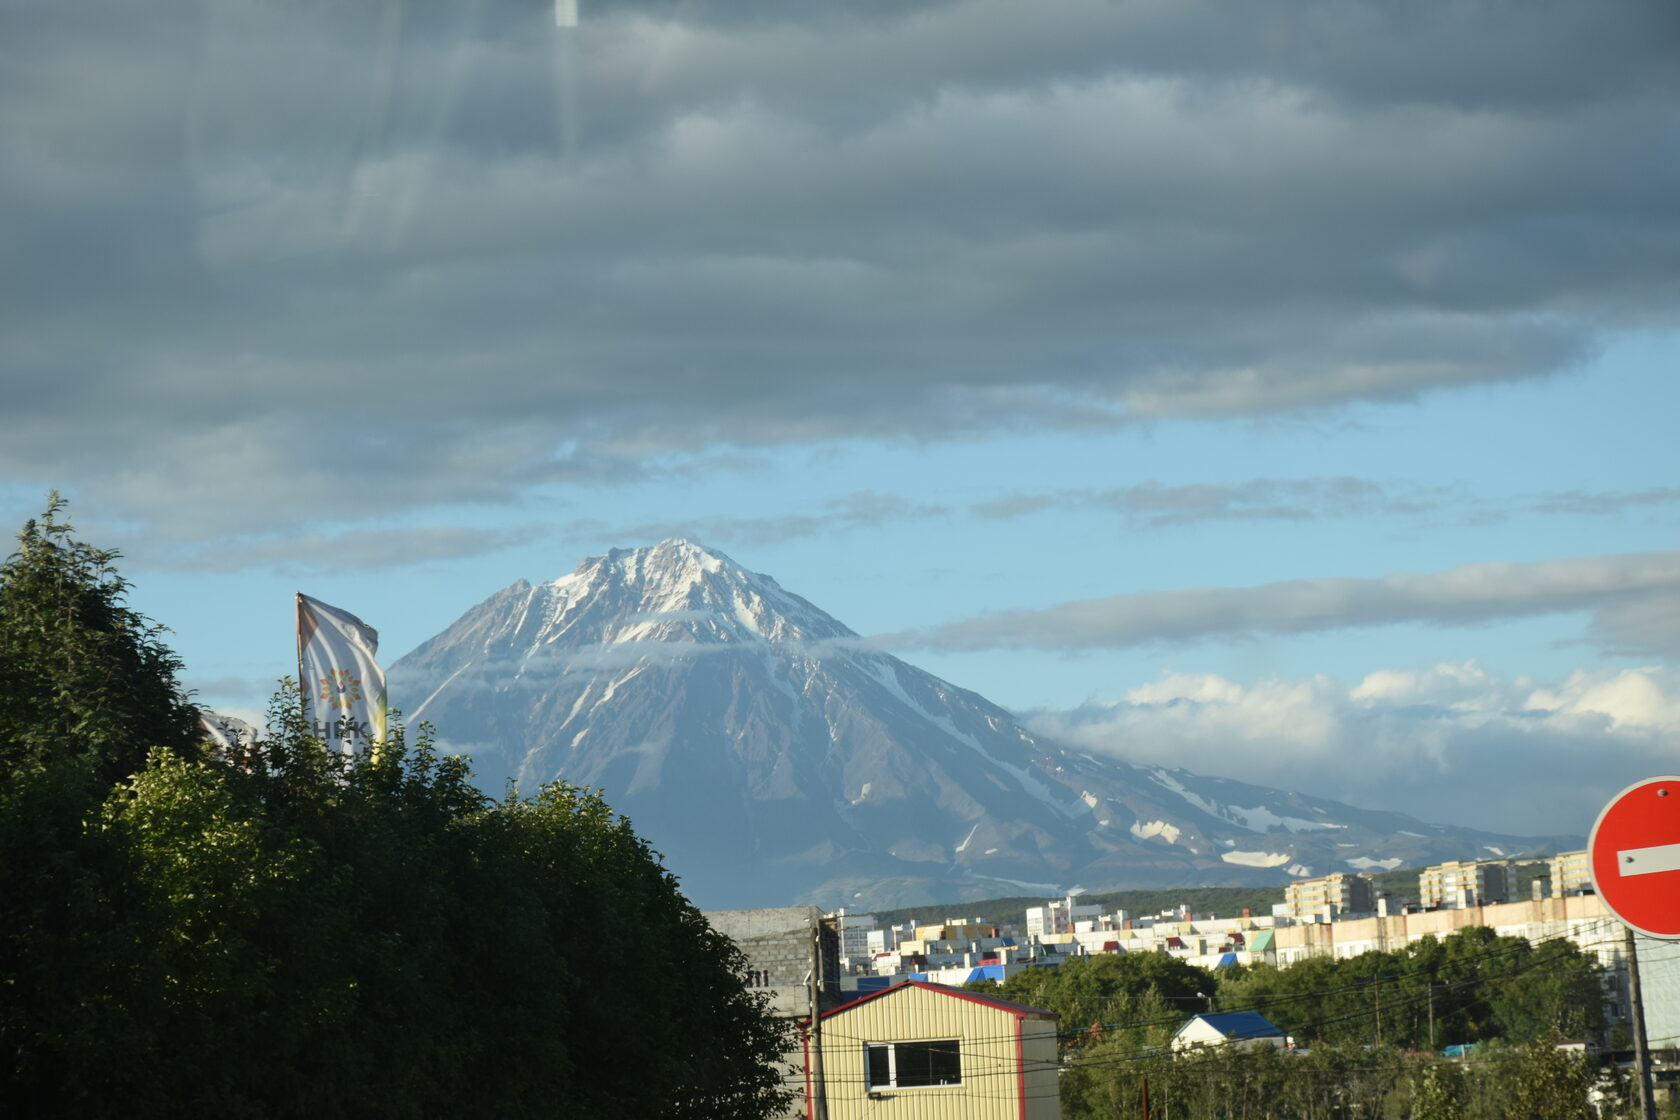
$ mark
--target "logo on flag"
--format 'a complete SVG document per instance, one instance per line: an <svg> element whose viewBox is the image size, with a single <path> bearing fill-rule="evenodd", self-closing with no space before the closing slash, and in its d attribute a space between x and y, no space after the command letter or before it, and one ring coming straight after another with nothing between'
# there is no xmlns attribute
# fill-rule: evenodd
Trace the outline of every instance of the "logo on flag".
<svg viewBox="0 0 1680 1120"><path fill-rule="evenodd" d="M305 715L321 739L342 743L346 754L382 739L386 732L387 704L385 675L375 660L378 642L377 632L350 613L299 593L297 597L299 678L304 684Z"/></svg>
<svg viewBox="0 0 1680 1120"><path fill-rule="evenodd" d="M321 690L319 698L323 703L336 706L341 709L348 710L363 698L361 690L361 681L347 670L334 670L331 675L320 679Z"/></svg>

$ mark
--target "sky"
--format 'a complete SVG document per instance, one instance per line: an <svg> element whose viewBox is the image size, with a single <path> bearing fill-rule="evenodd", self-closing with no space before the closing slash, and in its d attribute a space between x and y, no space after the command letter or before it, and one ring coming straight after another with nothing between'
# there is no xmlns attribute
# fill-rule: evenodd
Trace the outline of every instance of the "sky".
<svg viewBox="0 0 1680 1120"><path fill-rule="evenodd" d="M1089 750L1509 832L1585 834L1608 797L1644 776L1680 771L1680 387L1680 9L1667 2L1239 2L580 0L576 27L538 0L338 0L334 4L161 0L138 19L128 3L7 0L0 76L0 517L18 526L59 489L84 539L122 550L132 605L167 626L201 703L251 715L293 667L292 592L302 590L365 618L392 661L515 579L554 579L601 551L686 535L776 579L899 656L1020 713L1033 729Z"/></svg>

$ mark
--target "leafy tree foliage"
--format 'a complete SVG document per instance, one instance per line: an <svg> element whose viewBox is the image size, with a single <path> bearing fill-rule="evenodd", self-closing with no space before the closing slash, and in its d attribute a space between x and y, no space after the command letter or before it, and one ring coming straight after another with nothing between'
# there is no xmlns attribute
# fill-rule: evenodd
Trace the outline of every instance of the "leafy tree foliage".
<svg viewBox="0 0 1680 1120"><path fill-rule="evenodd" d="M1413 1072L1411 1079L1412 1100L1411 1113L1413 1120L1463 1120L1464 1115L1462 1075L1457 1067L1440 1062L1430 1062L1418 1066Z"/></svg>
<svg viewBox="0 0 1680 1120"><path fill-rule="evenodd" d="M1064 1048L1072 1048L1119 1025L1159 1019L1171 1022L1175 1030L1187 1014L1206 1009L1218 982L1214 974L1163 953L1106 954L1071 960L1055 968L1025 970L1012 974L1000 984L988 981L967 985L1014 1001L1056 1011L1065 1032Z"/></svg>
<svg viewBox="0 0 1680 1120"><path fill-rule="evenodd" d="M1525 1043L1560 1032L1567 1037L1601 1037L1605 1027L1601 967L1574 943L1561 939L1532 944L1523 938L1500 936L1485 927L1468 927L1440 940L1428 937L1391 952L1371 951L1352 958L1310 957L1283 970L1258 964L1223 977L1221 995L1226 1007L1256 1008L1305 1044L1336 1042L1398 1045L1411 1049L1434 1050L1447 1045L1500 1039Z"/></svg>
<svg viewBox="0 0 1680 1120"><path fill-rule="evenodd" d="M593 792L562 785L492 803L474 788L463 760L438 758L425 733L411 742L400 726L371 754L347 760L311 735L291 687L274 700L268 738L225 757L201 749L157 629L125 609L109 556L71 541L54 504L0 575L5 712L0 727L0 1098L15 1115L410 1117L459 1115L687 1118L768 1116L783 1100L775 1062L790 1041L740 980L746 964L733 944L711 929L641 838Z"/></svg>
<svg viewBox="0 0 1680 1120"><path fill-rule="evenodd" d="M1557 1049L1558 1035L1553 1031L1516 1051L1505 1063L1503 1080L1510 1116L1522 1120L1573 1120L1587 1114L1592 1075L1582 1057Z"/></svg>
<svg viewBox="0 0 1680 1120"><path fill-rule="evenodd" d="M28 522L20 533L17 549L0 568L0 766L11 781L24 780L74 764L83 772L94 795L143 766L150 746L187 751L196 737L196 713L175 682L179 661L160 641L161 629L124 605L128 584L113 568L116 552L94 548L73 538L71 525L61 517L65 503L54 493L42 517Z"/></svg>
<svg viewBox="0 0 1680 1120"><path fill-rule="evenodd" d="M1263 966L1207 972L1162 953L1094 956L1012 975L1002 984L970 985L1060 1013L1062 1033L1061 1101L1066 1118L1142 1116L1146 1096L1152 1117L1410 1117L1416 1120L1501 1120L1581 1114L1565 1110L1583 1102L1593 1071L1556 1049L1558 1035L1602 1035L1603 995L1598 966L1569 941L1529 942L1473 927L1442 940L1427 938L1399 950L1350 958L1312 957L1284 969ZM1211 999L1219 1010L1258 1010L1296 1039L1299 1050L1223 1048L1175 1056L1168 1043L1190 1014L1206 1009ZM1431 1051L1454 1042L1482 1042L1473 1057L1462 1062L1436 1057Z"/></svg>
<svg viewBox="0 0 1680 1120"><path fill-rule="evenodd" d="M88 827L111 785L144 766L151 745L189 753L197 717L174 680L178 662L159 640L159 629L123 604L127 585L112 568L116 554L75 541L55 494L42 517L23 526L17 549L0 567L0 1041L0 1050L16 1079L77 1094L83 1070L102 1079L118 1077L131 1056L154 1047L137 1007L111 997L131 968L134 952L124 856Z"/></svg>

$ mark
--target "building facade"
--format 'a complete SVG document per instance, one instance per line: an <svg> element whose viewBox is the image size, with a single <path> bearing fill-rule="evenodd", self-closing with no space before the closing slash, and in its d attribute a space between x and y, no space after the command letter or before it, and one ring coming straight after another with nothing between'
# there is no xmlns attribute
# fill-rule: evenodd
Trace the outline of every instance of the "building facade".
<svg viewBox="0 0 1680 1120"><path fill-rule="evenodd" d="M844 1120L1053 1120L1060 1116L1056 1016L1052 1012L964 990L910 980L828 1012L805 1034L808 1116Z"/></svg>
<svg viewBox="0 0 1680 1120"><path fill-rule="evenodd" d="M816 1011L834 1008L842 1001L837 923L812 906L706 912L707 923L734 942L746 959L746 985L767 995L772 1014L787 1020L808 1021ZM781 1066L785 1085L796 1093L793 1104L780 1115L789 1119L806 1115L804 1055L797 1049L786 1056Z"/></svg>
<svg viewBox="0 0 1680 1120"><path fill-rule="evenodd" d="M1594 891L1590 853L1586 850L1556 853L1548 862L1551 897L1559 898Z"/></svg>
<svg viewBox="0 0 1680 1120"><path fill-rule="evenodd" d="M1462 908L1508 903L1512 900L1512 876L1509 860L1478 860L1474 861L1453 861L1426 867L1419 875L1419 902L1425 909Z"/></svg>
<svg viewBox="0 0 1680 1120"><path fill-rule="evenodd" d="M1334 907L1334 914L1369 914L1377 911L1373 877L1368 874L1341 873L1315 878L1292 881L1286 886L1285 903L1288 915L1296 917L1324 916Z"/></svg>

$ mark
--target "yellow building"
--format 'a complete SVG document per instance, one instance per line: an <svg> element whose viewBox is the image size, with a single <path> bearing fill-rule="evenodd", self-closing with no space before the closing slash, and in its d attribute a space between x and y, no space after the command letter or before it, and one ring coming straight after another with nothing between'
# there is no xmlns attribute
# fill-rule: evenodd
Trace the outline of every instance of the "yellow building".
<svg viewBox="0 0 1680 1120"><path fill-rule="evenodd" d="M910 980L822 1015L819 1030L806 1030L807 1115L817 1117L816 1101L823 1098L829 1120L1054 1120L1059 1116L1056 1016L1052 1012L965 990ZM820 1058L813 1052L820 1034Z"/></svg>
<svg viewBox="0 0 1680 1120"><path fill-rule="evenodd" d="M1587 850L1556 853L1549 861L1550 894L1554 899L1593 891L1592 868L1590 854Z"/></svg>
<svg viewBox="0 0 1680 1120"><path fill-rule="evenodd" d="M1427 867L1419 873L1419 903L1428 909L1473 907L1511 902L1511 876L1509 860L1451 861Z"/></svg>
<svg viewBox="0 0 1680 1120"><path fill-rule="evenodd" d="M1286 886L1286 901L1291 915L1298 917L1323 914L1328 906L1334 906L1338 914L1361 913L1374 913L1376 908L1373 876L1366 874L1339 873L1317 878L1293 881Z"/></svg>

